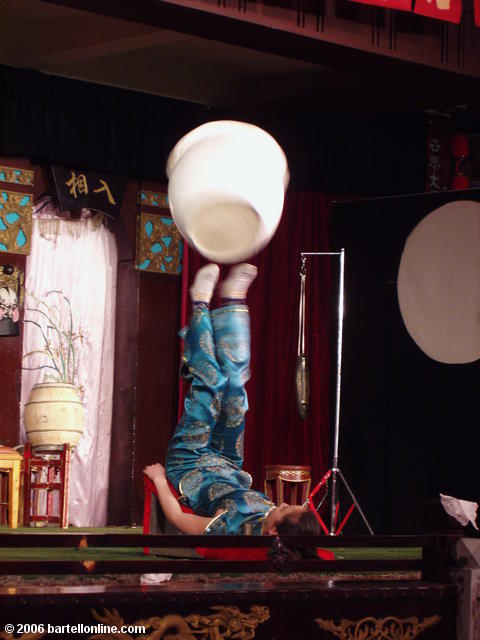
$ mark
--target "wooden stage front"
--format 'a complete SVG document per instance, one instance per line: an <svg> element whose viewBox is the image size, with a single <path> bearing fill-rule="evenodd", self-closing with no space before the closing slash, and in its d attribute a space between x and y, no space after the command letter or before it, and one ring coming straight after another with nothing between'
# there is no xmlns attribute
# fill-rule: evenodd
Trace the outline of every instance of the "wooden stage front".
<svg viewBox="0 0 480 640"><path fill-rule="evenodd" d="M404 536L318 537L318 547L334 550L335 560L310 559L306 560L208 560L192 556L191 550L199 547L240 548L247 557L251 548L270 547L273 538L248 536L186 536L75 532L53 533L25 529L0 533L0 639L26 638L33 640L44 638L133 638L193 640L204 639L317 640L456 640L457 588L449 579L452 546L458 538L450 536ZM157 584L140 584L140 575L173 573L172 580ZM296 537L282 539L291 547L311 547L311 540ZM163 557L144 555L143 547L162 549ZM115 576L130 576L130 583L116 581ZM114 627L123 629L121 634L114 633Z"/></svg>

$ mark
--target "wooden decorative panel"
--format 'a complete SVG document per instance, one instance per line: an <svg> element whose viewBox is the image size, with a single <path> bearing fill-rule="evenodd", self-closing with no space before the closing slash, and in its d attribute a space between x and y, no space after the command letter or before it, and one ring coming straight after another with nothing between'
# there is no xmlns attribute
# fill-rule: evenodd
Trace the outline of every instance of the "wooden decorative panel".
<svg viewBox="0 0 480 640"><path fill-rule="evenodd" d="M168 216L142 212L138 217L136 263L136 268L141 271L147 271L170 274L180 274L182 269L183 240L172 218Z"/></svg>
<svg viewBox="0 0 480 640"><path fill-rule="evenodd" d="M0 189L0 251L19 254L29 254L30 250L32 221L32 195L25 193Z"/></svg>
<svg viewBox="0 0 480 640"><path fill-rule="evenodd" d="M330 632L336 638L340 640L363 640L367 639L372 640L415 640L424 630L437 624L442 618L436 615L420 620L416 615L403 620L394 616L390 616L383 618L367 617L356 621L343 619L336 625L333 620L315 619L320 628Z"/></svg>
<svg viewBox="0 0 480 640"><path fill-rule="evenodd" d="M34 171L26 169L17 168L6 166L0 165L0 182L5 182L13 184L31 186L33 187L34 181Z"/></svg>
<svg viewBox="0 0 480 640"><path fill-rule="evenodd" d="M141 190L138 194L138 202L141 206L156 207L169 210L168 196L166 193L162 193L146 190Z"/></svg>

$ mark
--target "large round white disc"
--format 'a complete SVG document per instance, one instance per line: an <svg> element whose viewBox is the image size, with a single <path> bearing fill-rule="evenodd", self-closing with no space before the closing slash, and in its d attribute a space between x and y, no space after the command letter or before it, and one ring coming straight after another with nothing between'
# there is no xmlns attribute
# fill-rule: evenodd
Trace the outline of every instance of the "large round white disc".
<svg viewBox="0 0 480 640"><path fill-rule="evenodd" d="M472 201L455 201L442 206L425 217L415 228L407 239L401 259L397 286L400 311L408 332L419 347L434 360L444 363L468 363L480 359L480 203Z"/></svg>

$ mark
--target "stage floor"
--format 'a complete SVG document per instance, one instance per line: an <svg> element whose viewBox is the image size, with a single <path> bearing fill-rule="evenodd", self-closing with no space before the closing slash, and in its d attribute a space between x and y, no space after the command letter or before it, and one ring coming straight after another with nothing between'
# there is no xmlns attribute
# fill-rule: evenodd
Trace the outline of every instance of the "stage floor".
<svg viewBox="0 0 480 640"><path fill-rule="evenodd" d="M156 547L154 555L145 555L143 547L121 546L90 548L72 548L36 546L16 546L0 547L0 560L17 561L31 560L40 562L59 561L129 561L142 563L141 570L145 573L152 571L149 565L162 559L168 560L177 558L200 559L201 557L194 549L182 548L179 541L179 547ZM284 573L257 573L223 575L218 573L185 573L173 574L171 582L213 582L218 583L231 582L233 575L240 581L274 580L283 583L301 580L307 577L309 581L336 580L356 580L375 579L380 580L419 579L419 571L320 571L304 575L300 572ZM120 574L101 575L0 575L0 586L42 585L117 584L139 584L141 574ZM423 550L419 547L338 547L333 550L336 560L420 560ZM70 528L65 530L55 527L20 527L16 530L0 526L0 534L7 534L13 538L31 534L41 542L41 536L51 534L76 534L80 535L99 534L126 534L139 535L143 532L140 527Z"/></svg>
<svg viewBox="0 0 480 640"><path fill-rule="evenodd" d="M18 634L27 630L40 632L34 638L65 638L65 628L82 628L77 638L111 640L116 637L103 629L126 624L135 631L121 637L127 638L197 640L201 638L240 638L262 640L326 640L354 638L409 640L421 635L421 640L452 640L456 637L457 587L437 575L444 542L427 537L395 537L319 538L315 545L333 550L335 560L288 560L278 566L273 560L210 560L194 555L198 547L247 549L268 548L276 541L266 536L143 536L139 527L75 528L60 530L53 527L8 529L3 527L0 531L0 620ZM286 537L282 541L291 546L310 547L310 540ZM160 583L144 581L163 572L172 574L171 579ZM154 547L158 555L145 555L144 546ZM92 626L103 624L101 632Z"/></svg>

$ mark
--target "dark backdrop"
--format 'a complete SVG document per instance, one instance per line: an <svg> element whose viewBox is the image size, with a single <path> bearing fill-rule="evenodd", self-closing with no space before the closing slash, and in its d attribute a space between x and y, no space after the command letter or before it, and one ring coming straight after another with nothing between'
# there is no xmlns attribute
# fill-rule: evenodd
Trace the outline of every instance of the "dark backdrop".
<svg viewBox="0 0 480 640"><path fill-rule="evenodd" d="M398 305L396 283L401 255L407 236L423 217L442 204L457 199L480 200L480 190L373 199L334 204L332 218L332 240L334 248L345 247L345 305L340 450L340 466L376 533L412 533L422 530L424 502L434 499L441 493L475 501L479 500L477 440L479 405L480 364L452 365L439 363L426 356L410 337L403 323ZM351 528L367 532L357 516L351 523Z"/></svg>
<svg viewBox="0 0 480 640"><path fill-rule="evenodd" d="M41 164L53 164L122 174L161 182L165 182L165 165L168 154L178 139L199 124L216 119L238 119L260 125L276 137L285 150L289 163L292 190L370 194L374 195L406 193L423 190L425 182L426 128L424 113L386 115L354 116L317 114L314 107L300 107L294 110L276 107L269 110L227 111L182 101L57 77L37 72L0 65L0 155L27 157Z"/></svg>
<svg viewBox="0 0 480 640"><path fill-rule="evenodd" d="M52 164L124 174L163 183L166 156L179 137L202 122L219 118L237 118L258 124L271 132L285 149L291 173L290 191L318 192L332 192L374 194L403 193L423 189L425 181L425 120L423 114L415 114L354 117L320 116L312 109L235 112L223 112L200 105L62 78L0 65L0 155L28 158L45 166ZM116 388L113 430L116 438L113 447L116 464L112 466L112 477L118 485L112 494L115 504L111 511L111 523L124 523L129 515L137 522L141 515L141 466L147 453L159 458L166 436L174 424L174 408L171 399L176 383L175 354L181 286L170 277L135 273L133 261L136 211L133 194L116 231L120 260L117 309ZM261 257L272 260L268 266L273 282L276 265L288 260L297 283L297 257L292 260L291 229L296 228L302 239L294 250L317 249L323 240L312 226L306 238L307 229L293 207L289 227L284 226L283 245L273 244ZM162 435L156 435L159 419L150 402L160 387L168 412L162 411ZM144 358L158 358L163 371L173 371L169 380L157 374L153 383L148 363ZM132 507L129 487L133 476L136 480ZM302 452L311 444L307 437L301 433ZM155 442L154 450L142 449L143 442ZM166 343L174 345L165 358ZM159 325L150 320L157 311ZM314 215L316 210L306 207L305 213ZM287 451L294 461L295 451L290 447ZM268 380L268 367L261 374ZM12 415L12 426L17 423L16 417Z"/></svg>

